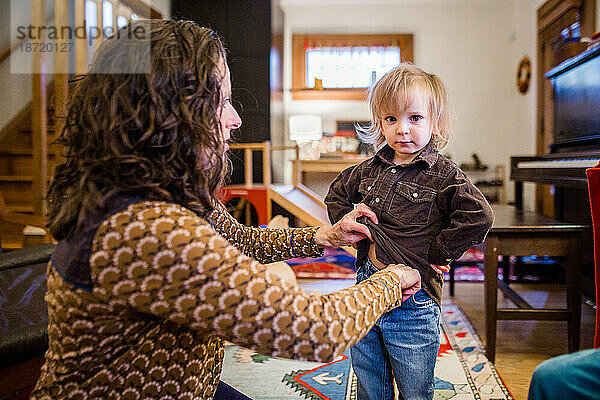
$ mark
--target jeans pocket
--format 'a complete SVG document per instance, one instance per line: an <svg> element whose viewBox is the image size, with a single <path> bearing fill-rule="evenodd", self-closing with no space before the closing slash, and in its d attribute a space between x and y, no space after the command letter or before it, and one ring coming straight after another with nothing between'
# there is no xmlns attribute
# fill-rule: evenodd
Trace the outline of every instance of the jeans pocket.
<svg viewBox="0 0 600 400"><path fill-rule="evenodd" d="M430 297L421 290L420 290L409 298L405 303L406 304L415 308L427 308L432 306L436 304Z"/></svg>

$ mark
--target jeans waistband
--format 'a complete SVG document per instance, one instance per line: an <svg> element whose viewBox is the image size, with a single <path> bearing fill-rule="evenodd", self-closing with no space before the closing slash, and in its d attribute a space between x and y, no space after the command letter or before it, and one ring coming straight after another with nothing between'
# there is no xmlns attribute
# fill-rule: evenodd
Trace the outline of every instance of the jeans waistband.
<svg viewBox="0 0 600 400"><path fill-rule="evenodd" d="M363 257L361 260L357 260L356 264L357 272L357 283L369 277L375 273L379 271L379 270L371 261L368 257Z"/></svg>

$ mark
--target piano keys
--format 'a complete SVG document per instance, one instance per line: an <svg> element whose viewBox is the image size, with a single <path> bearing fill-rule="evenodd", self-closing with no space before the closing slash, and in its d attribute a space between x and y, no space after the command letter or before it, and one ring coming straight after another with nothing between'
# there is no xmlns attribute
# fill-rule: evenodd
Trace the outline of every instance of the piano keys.
<svg viewBox="0 0 600 400"><path fill-rule="evenodd" d="M600 162L600 158L582 158L566 159L560 158L562 159L551 160L525 161L517 163L517 169L530 168L575 168L591 168L595 166Z"/></svg>
<svg viewBox="0 0 600 400"><path fill-rule="evenodd" d="M536 156L521 156L511 157L511 170L510 177L515 183L515 206L523 209L523 182L529 182L553 185L554 197L554 218L561 221L565 221L590 226L592 225L585 170L595 166L600 162L600 149L594 152L578 153L561 153ZM593 298L595 294L592 232L591 228L584 232L584 242L582 246L583 273L582 278L583 292L589 297Z"/></svg>
<svg viewBox="0 0 600 400"><path fill-rule="evenodd" d="M576 153L572 154L566 153L551 154L538 156L517 156L511 157L511 173L510 178L518 184L524 181L569 187L587 188L587 181L585 173L586 169L596 166L600 161L600 151L593 153Z"/></svg>

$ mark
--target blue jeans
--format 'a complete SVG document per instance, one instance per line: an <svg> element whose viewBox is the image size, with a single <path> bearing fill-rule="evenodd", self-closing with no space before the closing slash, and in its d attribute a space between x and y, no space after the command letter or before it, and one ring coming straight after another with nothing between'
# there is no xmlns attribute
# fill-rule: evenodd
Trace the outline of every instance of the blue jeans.
<svg viewBox="0 0 600 400"><path fill-rule="evenodd" d="M404 302L401 306L383 315L365 337L355 344L351 349L352 366L358 379L358 400L390 400L394 398L393 382L396 382L401 400L432 399L434 394L434 370L440 343L440 307L421 290ZM357 283L374 274L378 269L366 257L357 263Z"/></svg>
<svg viewBox="0 0 600 400"><path fill-rule="evenodd" d="M533 374L529 389L528 400L557 400L561 399L594 400L600 399L600 348L585 350L552 358L538 365Z"/></svg>

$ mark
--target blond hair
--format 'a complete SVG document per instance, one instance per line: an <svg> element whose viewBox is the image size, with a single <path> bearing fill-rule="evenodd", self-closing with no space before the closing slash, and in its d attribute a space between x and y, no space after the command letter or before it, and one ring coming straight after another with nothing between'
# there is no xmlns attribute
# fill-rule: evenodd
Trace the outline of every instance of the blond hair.
<svg viewBox="0 0 600 400"><path fill-rule="evenodd" d="M380 148L386 141L381 127L381 120L384 116L405 110L410 106L415 95L419 92L427 96L428 100L428 111L430 116L432 132L438 133L432 137L438 150L444 148L449 139L451 128L451 116L446 88L441 80L433 74L428 73L410 63L406 62L399 65L387 73L369 89L368 100L371 113L371 123L363 127L356 126L360 139L364 142L374 144L376 148Z"/></svg>

